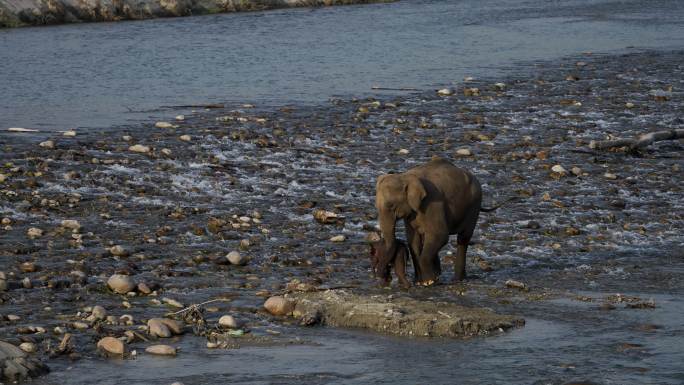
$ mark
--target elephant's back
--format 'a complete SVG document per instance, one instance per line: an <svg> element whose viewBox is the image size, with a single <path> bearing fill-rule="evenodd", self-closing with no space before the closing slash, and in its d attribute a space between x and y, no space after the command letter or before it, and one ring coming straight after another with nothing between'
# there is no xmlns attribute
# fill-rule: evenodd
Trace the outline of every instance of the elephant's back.
<svg viewBox="0 0 684 385"><path fill-rule="evenodd" d="M470 171L456 166L444 158L433 158L431 161L407 171L414 174L420 178L429 181L440 191L449 196L465 194L475 197L479 195L481 198L481 186L478 180Z"/></svg>

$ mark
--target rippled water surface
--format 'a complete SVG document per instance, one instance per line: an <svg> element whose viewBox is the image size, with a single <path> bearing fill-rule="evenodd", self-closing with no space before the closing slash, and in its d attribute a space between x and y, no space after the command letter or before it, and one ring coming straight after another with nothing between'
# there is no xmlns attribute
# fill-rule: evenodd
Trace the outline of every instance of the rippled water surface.
<svg viewBox="0 0 684 385"><path fill-rule="evenodd" d="M639 1L575 0L549 3L541 0L404 1L389 4L289 10L143 21L0 30L0 129L17 126L49 130L88 127L108 127L146 118L152 110L165 105L182 105L230 101L247 101L278 104L290 102L318 103L334 95L363 96L372 86L429 88L439 84L461 81L464 76L488 76L514 66L516 62L550 58L587 51L614 51L628 48L684 47L684 8L678 0Z"/></svg>

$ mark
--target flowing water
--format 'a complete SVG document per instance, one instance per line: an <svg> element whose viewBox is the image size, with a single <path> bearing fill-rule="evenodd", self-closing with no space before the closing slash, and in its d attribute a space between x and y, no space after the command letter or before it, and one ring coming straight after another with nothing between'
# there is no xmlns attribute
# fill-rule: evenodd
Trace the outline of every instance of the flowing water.
<svg viewBox="0 0 684 385"><path fill-rule="evenodd" d="M20 52L2 65L1 124L54 130L81 126L74 138L48 132L56 148L39 147L17 134L1 133L0 217L11 218L11 225L0 230L0 270L8 273L11 290L3 294L2 315L19 314L19 323L0 319L0 338L14 342L28 339L44 347L59 343L60 335L18 334L18 325L61 326L75 333L77 361L63 356L48 360L53 372L35 381L39 384L302 383L464 383L564 384L573 381L602 384L680 384L684 382L684 300L684 232L681 142L663 142L637 156L587 151L585 144L612 135L633 135L645 129L682 128L684 68L682 46L682 7L672 1L636 2L569 1L548 10L536 1L405 1L378 5L0 31L1 53ZM519 197L494 213L482 215L469 255L467 283L401 291L376 288L369 274L364 237L375 224L374 178L380 173L408 168L440 154L473 171L485 187L485 204ZM263 314L261 291L279 293L292 278L316 285L354 285L359 292L450 301L525 317L526 326L499 335L458 340L390 337L362 331L302 327ZM133 360L104 360L92 348L102 333L117 335L132 327L115 323L77 331L71 326L85 306L104 305L111 315L131 314L137 322L168 311L145 296L129 297L130 309L122 306L123 298L103 290L105 279L117 271L160 286L161 295L189 304L219 297L231 299L207 316L210 322L228 311L247 323L252 335L278 335L266 347L246 344L238 349L206 349L206 339L190 335L163 341L182 349L172 360L141 354ZM411 95L383 94L377 99L326 99L333 95L368 96L371 84L394 87L457 85L457 95L441 99L430 91ZM245 251L253 260L245 267L226 266L223 256L244 239L251 240ZM321 225L311 218L312 205L346 215L344 225ZM148 116L171 121L181 111L187 116L172 129L157 129ZM225 109L158 108L162 106L212 103L226 103ZM84 228L76 235L59 226L61 219L78 219ZM582 168L578 174L556 175L549 170L554 164ZM123 244L131 255L114 259L104 248ZM504 287L507 278L526 282L529 293ZM39 265L37 272L22 272L17 266L28 260ZM43 238L26 239L28 227L45 229ZM129 152L131 144L149 145L149 154ZM463 96L462 87L479 87L481 96ZM452 278L451 265L445 260L443 283ZM458 157L455 149L468 147L474 155ZM348 239L339 245L328 240L340 233ZM142 352L147 343L137 342L128 347ZM262 217L245 225L238 216ZM638 46L638 53L623 54L628 46ZM21 286L23 277L33 282L30 289ZM465 74L479 78L463 85ZM578 54L582 51L613 52L609 54ZM455 251L450 243L442 254Z"/></svg>
<svg viewBox="0 0 684 385"><path fill-rule="evenodd" d="M608 52L636 48L684 47L684 8L678 0L639 1L575 0L549 3L543 0L425 0L359 6L289 10L143 21L0 30L0 128L25 127L49 130L76 128L106 128L144 119L160 106L232 101L267 103L319 103L334 95L361 97L371 92L371 86L428 88L462 80L464 76L487 77L515 67L520 62L552 58L584 51Z"/></svg>

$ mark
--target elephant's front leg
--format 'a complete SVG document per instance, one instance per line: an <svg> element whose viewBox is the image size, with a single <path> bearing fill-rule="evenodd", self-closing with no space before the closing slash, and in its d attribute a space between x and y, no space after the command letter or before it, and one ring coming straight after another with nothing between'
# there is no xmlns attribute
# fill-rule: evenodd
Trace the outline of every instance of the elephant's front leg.
<svg viewBox="0 0 684 385"><path fill-rule="evenodd" d="M406 231L407 239L410 251L411 258L414 269L415 277L415 282L422 282L422 276L420 268L418 261L420 255L423 247L423 239L421 235L417 233L407 220L404 220L404 223Z"/></svg>
<svg viewBox="0 0 684 385"><path fill-rule="evenodd" d="M420 283L426 285L430 285L435 282L441 273L441 269L439 257L439 252L444 245L448 242L448 234L441 235L425 235L423 247L419 259L418 263L420 266L421 276Z"/></svg>
<svg viewBox="0 0 684 385"><path fill-rule="evenodd" d="M456 257L454 263L454 281L463 281L466 277L466 254L470 238L465 238L458 235L457 244L457 252Z"/></svg>

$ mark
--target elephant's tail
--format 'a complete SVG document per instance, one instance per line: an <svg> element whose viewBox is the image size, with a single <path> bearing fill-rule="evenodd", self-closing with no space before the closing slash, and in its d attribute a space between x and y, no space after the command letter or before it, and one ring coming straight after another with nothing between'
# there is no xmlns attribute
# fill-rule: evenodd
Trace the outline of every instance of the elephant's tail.
<svg viewBox="0 0 684 385"><path fill-rule="evenodd" d="M490 208L482 207L480 207L480 211L483 212L491 212L501 207L510 202L517 200L517 197L512 197L501 203L497 205Z"/></svg>

